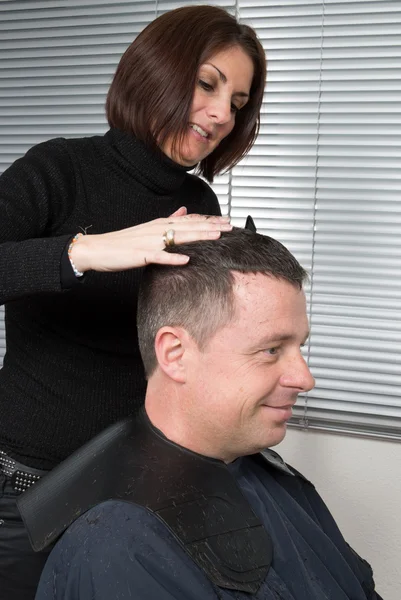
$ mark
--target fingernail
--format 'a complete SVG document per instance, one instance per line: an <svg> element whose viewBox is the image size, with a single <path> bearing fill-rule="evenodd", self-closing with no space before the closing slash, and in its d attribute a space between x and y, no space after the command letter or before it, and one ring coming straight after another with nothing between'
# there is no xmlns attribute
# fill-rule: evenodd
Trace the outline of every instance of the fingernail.
<svg viewBox="0 0 401 600"><path fill-rule="evenodd" d="M221 229L225 231L231 231L233 228L233 226L229 223L225 224L223 224L221 225Z"/></svg>

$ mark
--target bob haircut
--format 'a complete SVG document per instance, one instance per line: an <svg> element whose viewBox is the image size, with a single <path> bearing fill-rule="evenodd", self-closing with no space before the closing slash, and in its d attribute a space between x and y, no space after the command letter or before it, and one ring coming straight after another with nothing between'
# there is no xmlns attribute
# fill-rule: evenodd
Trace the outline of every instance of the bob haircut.
<svg viewBox="0 0 401 600"><path fill-rule="evenodd" d="M266 77L266 62L264 50L253 29L247 25L239 24L236 19L223 9L213 6L187 6L170 11L155 19L140 33L123 54L110 87L106 103L106 113L109 125L134 135L152 149L162 148L167 138L172 139L173 149L177 148L186 133L191 111L193 96L200 66L217 53L232 47L241 47L248 55L254 64L254 73L248 102L237 114L234 128L212 153L199 163L197 171L211 183L215 175L231 168L241 160L251 148L259 130L259 120Z"/></svg>

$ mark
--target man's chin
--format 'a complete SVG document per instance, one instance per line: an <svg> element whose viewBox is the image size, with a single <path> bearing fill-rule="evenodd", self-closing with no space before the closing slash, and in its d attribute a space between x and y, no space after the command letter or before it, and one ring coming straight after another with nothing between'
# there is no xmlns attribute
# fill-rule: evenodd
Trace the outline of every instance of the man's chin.
<svg viewBox="0 0 401 600"><path fill-rule="evenodd" d="M286 436L287 428L287 422L280 422L275 428L271 430L270 435L269 434L265 448L269 448L277 445L281 443Z"/></svg>

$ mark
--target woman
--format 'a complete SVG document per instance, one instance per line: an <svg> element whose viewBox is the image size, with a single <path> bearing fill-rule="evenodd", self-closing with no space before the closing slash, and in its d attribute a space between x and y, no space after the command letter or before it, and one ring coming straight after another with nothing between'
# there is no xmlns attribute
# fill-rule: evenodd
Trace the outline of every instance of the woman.
<svg viewBox="0 0 401 600"><path fill-rule="evenodd" d="M231 228L227 218L221 218L216 196L206 182L187 172L195 167L210 183L215 175L234 166L250 149L257 133L265 79L265 56L252 28L241 25L223 10L209 5L179 8L159 17L140 34L123 55L108 93L106 109L110 130L103 136L80 139L55 139L35 146L4 173L0 181L0 302L6 305L7 350L0 376L0 479L4 488L0 503L0 599L32 598L45 556L33 554L14 503L17 495L108 424L134 413L144 399L145 381L136 338L135 310L141 267L150 262L181 264L189 259L163 251L166 245L219 237L220 232Z"/></svg>

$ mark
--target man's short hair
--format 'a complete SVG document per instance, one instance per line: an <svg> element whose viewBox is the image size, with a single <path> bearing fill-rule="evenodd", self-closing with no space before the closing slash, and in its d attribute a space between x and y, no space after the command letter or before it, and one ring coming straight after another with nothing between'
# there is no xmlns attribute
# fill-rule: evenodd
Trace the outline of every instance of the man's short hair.
<svg viewBox="0 0 401 600"><path fill-rule="evenodd" d="M234 278L234 272L249 273L260 273L279 279L286 280L300 289L308 274L286 247L273 238L244 229L234 228L231 232L223 233L218 240L197 242L175 246L165 250L188 255L191 259L186 265L180 266L150 265L145 268L139 294L137 320L139 345L147 377L151 376L157 365L154 344L157 331L164 326L179 326L184 328L197 343L200 349L204 348L216 331L230 322L235 313Z"/></svg>

